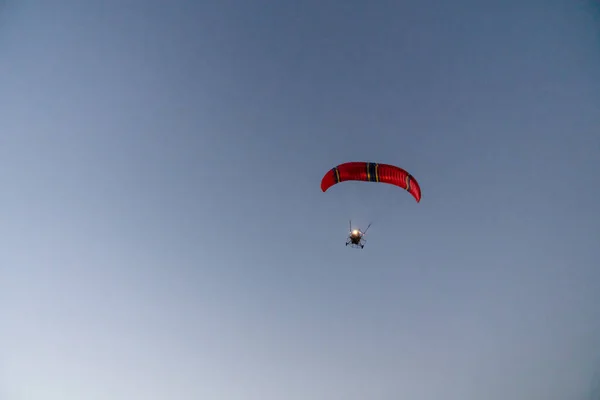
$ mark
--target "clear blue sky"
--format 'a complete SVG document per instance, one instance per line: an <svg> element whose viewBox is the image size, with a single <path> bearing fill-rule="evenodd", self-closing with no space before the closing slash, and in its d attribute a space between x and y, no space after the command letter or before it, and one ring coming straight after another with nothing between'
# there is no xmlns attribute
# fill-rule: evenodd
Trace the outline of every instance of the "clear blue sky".
<svg viewBox="0 0 600 400"><path fill-rule="evenodd" d="M546 400L587 399L600 355L600 21L590 2L565 0L443 1L253 1L5 0L0 11L0 341L0 398L10 400L204 399L211 400L438 400ZM419 205L405 192L385 185L347 183L322 194L319 186L322 175L338 162L365 160L397 164L419 179L424 195ZM362 252L344 247L349 217L363 227L373 219L369 242Z"/></svg>

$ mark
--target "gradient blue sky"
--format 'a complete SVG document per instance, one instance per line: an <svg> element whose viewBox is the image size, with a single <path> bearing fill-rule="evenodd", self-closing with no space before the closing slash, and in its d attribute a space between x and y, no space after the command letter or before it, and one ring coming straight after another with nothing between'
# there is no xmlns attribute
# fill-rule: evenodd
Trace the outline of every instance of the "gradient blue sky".
<svg viewBox="0 0 600 400"><path fill-rule="evenodd" d="M0 246L0 398L10 400L129 400L134 399L381 400L559 400L588 398L600 351L600 22L590 2L565 0L441 1L266 1L5 0L0 11ZM424 198L419 205L404 192L386 185L348 183L321 194L320 177L334 165L349 160L369 160L397 164L409 170L421 183ZM349 217L362 226L375 220L365 251L354 251L343 246Z"/></svg>

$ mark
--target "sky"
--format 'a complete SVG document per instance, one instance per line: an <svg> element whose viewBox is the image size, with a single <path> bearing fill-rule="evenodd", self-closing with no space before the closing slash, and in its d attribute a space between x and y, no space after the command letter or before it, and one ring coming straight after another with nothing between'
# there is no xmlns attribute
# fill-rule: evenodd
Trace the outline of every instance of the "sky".
<svg viewBox="0 0 600 400"><path fill-rule="evenodd" d="M600 107L600 10L592 2L559 0L306 1L4 0L0 7L0 400L215 399L224 400L434 400L587 400L600 370ZM398 187L368 183L343 183L322 194L319 181L330 168L345 161L370 161L395 164L409 171L420 183L423 195L420 204ZM373 222L363 251L344 247L350 218L358 228Z"/></svg>

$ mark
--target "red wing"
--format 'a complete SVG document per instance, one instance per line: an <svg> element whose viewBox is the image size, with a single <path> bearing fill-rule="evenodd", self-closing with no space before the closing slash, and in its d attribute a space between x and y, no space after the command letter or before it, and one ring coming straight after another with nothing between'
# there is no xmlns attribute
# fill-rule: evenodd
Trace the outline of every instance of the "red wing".
<svg viewBox="0 0 600 400"><path fill-rule="evenodd" d="M393 165L364 162L348 162L337 166L328 171L322 179L321 188L323 192L327 191L332 186L345 181L354 181L377 182L385 183L397 186L408 191L419 203L421 198L421 192L420 187L415 178L403 169Z"/></svg>

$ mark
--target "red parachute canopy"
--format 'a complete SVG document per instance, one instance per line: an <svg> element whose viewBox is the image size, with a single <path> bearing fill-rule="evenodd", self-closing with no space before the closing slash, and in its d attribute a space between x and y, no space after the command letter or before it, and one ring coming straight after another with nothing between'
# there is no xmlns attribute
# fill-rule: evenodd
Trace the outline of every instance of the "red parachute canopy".
<svg viewBox="0 0 600 400"><path fill-rule="evenodd" d="M419 185L415 178L403 169L396 166L384 164L365 162L348 162L339 165L333 168L326 173L322 179L321 184L322 191L325 192L331 187L339 183L346 181L354 181L377 182L385 183L397 186L408 191L419 203L421 198L421 190Z"/></svg>

